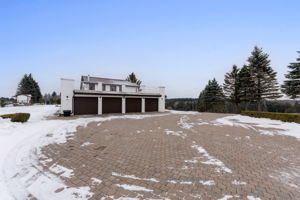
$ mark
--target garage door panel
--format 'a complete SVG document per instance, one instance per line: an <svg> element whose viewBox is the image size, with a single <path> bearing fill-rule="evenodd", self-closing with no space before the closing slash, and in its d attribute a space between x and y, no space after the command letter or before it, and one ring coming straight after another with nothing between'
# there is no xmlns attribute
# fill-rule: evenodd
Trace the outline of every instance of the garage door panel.
<svg viewBox="0 0 300 200"><path fill-rule="evenodd" d="M83 115L94 114L98 114L98 98L94 97L74 97L74 114L77 115Z"/></svg>
<svg viewBox="0 0 300 200"><path fill-rule="evenodd" d="M102 100L102 112L105 113L122 113L122 98L105 97L103 97Z"/></svg>
<svg viewBox="0 0 300 200"><path fill-rule="evenodd" d="M141 98L126 98L126 113L135 112L141 112Z"/></svg>
<svg viewBox="0 0 300 200"><path fill-rule="evenodd" d="M157 112L158 110L158 99L154 98L146 98L145 101L145 111L148 112Z"/></svg>

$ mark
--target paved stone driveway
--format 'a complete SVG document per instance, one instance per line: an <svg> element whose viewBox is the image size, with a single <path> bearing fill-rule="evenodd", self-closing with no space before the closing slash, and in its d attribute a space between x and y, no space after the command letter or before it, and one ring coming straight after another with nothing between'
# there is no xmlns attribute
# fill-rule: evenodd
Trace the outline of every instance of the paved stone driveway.
<svg viewBox="0 0 300 200"><path fill-rule="evenodd" d="M89 199L93 200L108 199L117 199L121 197L129 197L139 199L256 199L300 199L300 182L299 178L300 172L300 141L292 137L275 135L276 136L263 135L254 130L240 127L222 126L213 121L225 115L204 113L195 115L179 114L173 114L141 119L117 119L100 123L90 123L86 128L81 128L63 144L53 144L43 148L43 154L54 160L46 164L42 162L46 170L55 163L74 170L74 175L69 178L62 177L68 186L73 187L89 186L94 195Z"/></svg>

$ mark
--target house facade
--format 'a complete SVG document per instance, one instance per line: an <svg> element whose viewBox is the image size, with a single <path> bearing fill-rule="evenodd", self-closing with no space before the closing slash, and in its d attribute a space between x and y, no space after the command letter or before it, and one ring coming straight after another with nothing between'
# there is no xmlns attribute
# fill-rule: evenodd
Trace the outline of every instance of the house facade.
<svg viewBox="0 0 300 200"><path fill-rule="evenodd" d="M99 115L109 113L130 113L134 112L138 113L151 112L165 112L165 87L150 88L138 85L125 80L104 78L87 76L82 76L79 89L75 89L75 80L71 79L61 79L61 114L65 110L70 110L75 115L84 115L97 114Z"/></svg>
<svg viewBox="0 0 300 200"><path fill-rule="evenodd" d="M16 100L18 104L30 104L31 99L32 95L28 94L19 94L21 95L16 95Z"/></svg>

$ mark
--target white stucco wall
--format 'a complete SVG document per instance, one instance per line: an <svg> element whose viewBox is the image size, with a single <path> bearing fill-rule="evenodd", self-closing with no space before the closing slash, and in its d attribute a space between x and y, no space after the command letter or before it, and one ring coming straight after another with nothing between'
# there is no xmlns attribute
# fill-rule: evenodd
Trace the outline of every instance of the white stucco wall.
<svg viewBox="0 0 300 200"><path fill-rule="evenodd" d="M136 93L137 91L137 87L135 87L125 86L125 91L122 92L132 93Z"/></svg>
<svg viewBox="0 0 300 200"><path fill-rule="evenodd" d="M73 91L75 88L75 81L72 79L61 79L61 108L60 112L63 113L63 110L71 110L73 113Z"/></svg>
<svg viewBox="0 0 300 200"><path fill-rule="evenodd" d="M158 111L160 112L164 112L165 110L165 87L159 87L159 93L162 95L159 99L159 107Z"/></svg>

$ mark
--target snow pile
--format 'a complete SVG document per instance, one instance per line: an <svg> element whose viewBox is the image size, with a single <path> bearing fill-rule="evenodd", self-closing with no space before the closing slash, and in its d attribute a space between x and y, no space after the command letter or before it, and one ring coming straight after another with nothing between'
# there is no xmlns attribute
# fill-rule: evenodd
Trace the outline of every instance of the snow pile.
<svg viewBox="0 0 300 200"><path fill-rule="evenodd" d="M37 160L43 156L40 151L42 147L51 143L62 143L66 142L66 137L71 136L78 126L85 126L91 122L101 122L116 119L141 119L151 117L164 116L169 114L141 115L129 115L102 117L83 118L64 120L45 120L46 117L52 115L58 111L59 107L37 105L39 106L25 106L0 108L0 114L4 114L20 112L27 112L31 114L29 121L25 123L15 123L5 119L0 119L0 172L0 199L11 200L15 199L22 200L26 199L30 193L39 199L48 200L84 200L89 198L94 194L90 192L90 187L71 188L66 186L61 179L57 177L57 173L62 174L68 177L72 176L71 170L61 166L53 166L49 172L44 172L42 166Z"/></svg>
<svg viewBox="0 0 300 200"><path fill-rule="evenodd" d="M239 115L235 115L233 116L229 116L222 118L220 118L215 121L219 124L215 124L218 125L238 126L246 128L256 130L259 132L263 134L274 135L272 134L286 135L295 137L299 139L300 139L300 124L287 122L283 122L278 120L273 120L265 118L257 118ZM272 130L263 130L265 129L274 129Z"/></svg>
<svg viewBox="0 0 300 200"><path fill-rule="evenodd" d="M192 148L196 149L199 153L203 154L208 160L206 161L202 161L201 163L210 165L214 165L217 166L216 171L219 172L223 171L228 173L232 173L231 169L228 168L224 165L225 164L216 158L208 154L208 152L202 147L197 145L193 145Z"/></svg>

